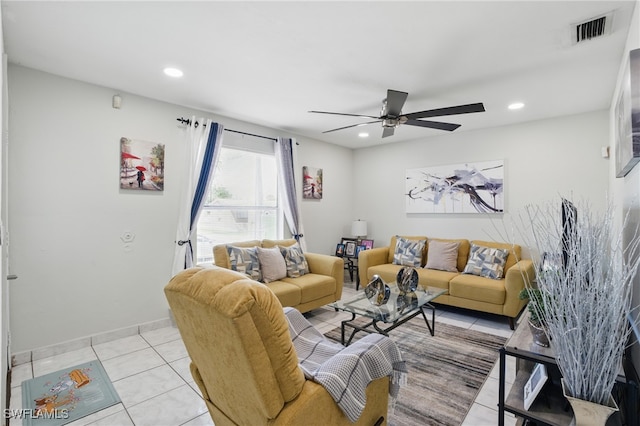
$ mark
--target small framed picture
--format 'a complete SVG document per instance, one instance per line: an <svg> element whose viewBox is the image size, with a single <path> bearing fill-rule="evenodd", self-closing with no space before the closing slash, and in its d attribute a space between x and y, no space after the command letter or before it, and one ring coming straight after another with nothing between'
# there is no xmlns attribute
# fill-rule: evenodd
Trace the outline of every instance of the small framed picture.
<svg viewBox="0 0 640 426"><path fill-rule="evenodd" d="M542 364L537 363L534 368L529 379L525 385L524 390L524 409L529 410L535 399L543 387L546 382L548 378L546 367Z"/></svg>
<svg viewBox="0 0 640 426"><path fill-rule="evenodd" d="M357 239L355 238L346 237L342 237L341 243L345 245L345 247L348 242L357 242Z"/></svg>
<svg viewBox="0 0 640 426"><path fill-rule="evenodd" d="M336 247L335 256L342 257L344 256L345 246L344 244L339 243Z"/></svg>
<svg viewBox="0 0 640 426"><path fill-rule="evenodd" d="M373 247L374 240L364 239L361 240L361 245L365 247L365 250L372 249Z"/></svg>
<svg viewBox="0 0 640 426"><path fill-rule="evenodd" d="M357 248L356 241L347 241L345 245L345 255L348 257L355 257L356 255L356 250Z"/></svg>
<svg viewBox="0 0 640 426"><path fill-rule="evenodd" d="M356 249L356 257L358 257L360 252L368 249L367 248L365 245L358 245Z"/></svg>

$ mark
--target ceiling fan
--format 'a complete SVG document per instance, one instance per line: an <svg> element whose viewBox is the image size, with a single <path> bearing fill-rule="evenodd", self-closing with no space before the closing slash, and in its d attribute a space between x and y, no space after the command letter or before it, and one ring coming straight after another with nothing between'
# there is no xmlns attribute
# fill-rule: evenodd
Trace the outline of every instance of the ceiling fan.
<svg viewBox="0 0 640 426"><path fill-rule="evenodd" d="M381 122L383 129L382 138L393 135L395 128L401 125L409 125L437 129L447 131L453 131L461 125L436 121L420 120L424 118L480 112L486 111L482 103L477 103L441 108L405 114L401 112L409 93L388 89L387 96L383 101L382 109L379 117L366 115L320 111L308 111L311 113L327 114L369 118L375 120L362 123L338 128L322 132L327 133L371 124Z"/></svg>

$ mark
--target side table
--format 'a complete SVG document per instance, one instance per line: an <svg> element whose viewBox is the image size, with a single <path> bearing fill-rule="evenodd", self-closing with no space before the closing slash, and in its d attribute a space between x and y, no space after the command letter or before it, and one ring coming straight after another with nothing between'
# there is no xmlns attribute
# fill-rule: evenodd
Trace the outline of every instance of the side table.
<svg viewBox="0 0 640 426"><path fill-rule="evenodd" d="M344 256L345 264L345 269L349 271L350 279L352 283L354 279L354 273L355 271L356 289L357 291L359 287L358 257L352 257Z"/></svg>
<svg viewBox="0 0 640 426"><path fill-rule="evenodd" d="M559 387L550 383L544 387L539 399L535 401L528 411L524 407L524 387L530 376L533 366L538 362L552 368L556 366L555 354L552 347L543 347L535 344L528 326L528 312L526 312L512 336L500 350L498 406L499 411L498 426L504 426L504 412L509 412L516 415L519 419L518 424L524 424L527 419L537 425L570 426L573 414ZM606 424L619 425L638 426L637 414L638 410L638 384L624 376L626 372L621 368L614 391L614 395L620 407L620 412ZM506 356L516 357L516 377L509 394L505 390Z"/></svg>
<svg viewBox="0 0 640 426"><path fill-rule="evenodd" d="M355 256L349 256L343 255L345 256L340 256L344 261L344 269L349 272L350 281L353 282L354 280L354 274L355 272L356 286L356 290L360 289L359 288L359 281L358 262L358 258Z"/></svg>

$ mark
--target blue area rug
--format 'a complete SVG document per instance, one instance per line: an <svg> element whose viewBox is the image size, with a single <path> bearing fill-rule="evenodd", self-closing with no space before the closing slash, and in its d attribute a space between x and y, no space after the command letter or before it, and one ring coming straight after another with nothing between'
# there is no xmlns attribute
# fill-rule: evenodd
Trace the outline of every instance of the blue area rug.
<svg viewBox="0 0 640 426"><path fill-rule="evenodd" d="M22 423L26 426L54 426L66 424L121 402L113 386L100 361L96 360L28 380L22 383Z"/></svg>

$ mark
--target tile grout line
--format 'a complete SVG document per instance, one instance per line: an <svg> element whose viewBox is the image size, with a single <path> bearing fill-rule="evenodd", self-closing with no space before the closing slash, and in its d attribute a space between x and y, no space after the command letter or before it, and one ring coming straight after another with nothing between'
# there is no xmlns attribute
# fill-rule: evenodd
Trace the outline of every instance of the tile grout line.
<svg viewBox="0 0 640 426"><path fill-rule="evenodd" d="M177 386L143 400L134 404L129 407L127 407L121 399L121 402L128 416L131 418L131 416L128 410L129 409L151 400L159 396L175 390L180 388L186 385L187 387L191 388L189 384L185 382L183 378L178 374L179 378L183 382ZM161 366L154 367L140 372L123 378L116 381L123 380L127 378L133 377L139 374L163 367L163 365L159 365ZM133 421L131 422L135 425Z"/></svg>

